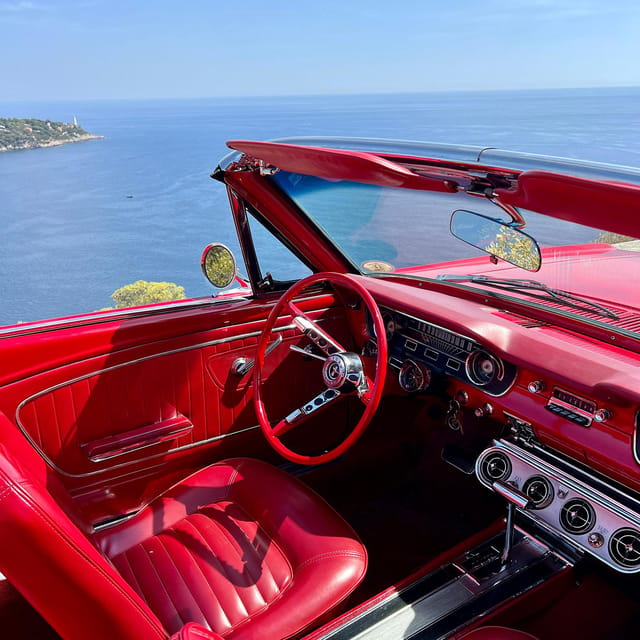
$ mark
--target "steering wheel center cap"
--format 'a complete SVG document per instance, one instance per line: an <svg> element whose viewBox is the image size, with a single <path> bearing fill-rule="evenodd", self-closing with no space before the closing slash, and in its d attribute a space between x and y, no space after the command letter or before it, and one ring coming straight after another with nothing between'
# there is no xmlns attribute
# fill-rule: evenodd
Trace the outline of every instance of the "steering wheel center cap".
<svg viewBox="0 0 640 640"><path fill-rule="evenodd" d="M360 358L356 353L342 352L344 353L333 354L328 357L324 364L322 373L324 382L328 388L348 392L354 391L361 385L364 378L362 363Z"/></svg>

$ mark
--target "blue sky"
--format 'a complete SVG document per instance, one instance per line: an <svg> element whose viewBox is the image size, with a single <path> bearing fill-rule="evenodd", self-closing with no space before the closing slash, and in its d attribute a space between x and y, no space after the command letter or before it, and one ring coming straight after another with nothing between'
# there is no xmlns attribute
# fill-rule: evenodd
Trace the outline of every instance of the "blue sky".
<svg viewBox="0 0 640 640"><path fill-rule="evenodd" d="M427 0L327 0L287 2L278 0L185 0L181 2L120 0L0 0L0 54L3 60L0 84L0 101L64 99L288 95L640 85L640 0L458 0L447 2Z"/></svg>

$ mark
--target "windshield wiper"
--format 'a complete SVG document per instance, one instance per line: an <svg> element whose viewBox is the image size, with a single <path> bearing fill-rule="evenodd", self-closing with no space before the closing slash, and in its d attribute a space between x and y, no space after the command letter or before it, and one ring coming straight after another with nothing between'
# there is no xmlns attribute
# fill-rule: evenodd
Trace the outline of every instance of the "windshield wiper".
<svg viewBox="0 0 640 640"><path fill-rule="evenodd" d="M507 279L493 278L482 275L469 275L441 274L436 276L436 280L454 282L469 282L497 288L507 291L514 291L527 294L531 297L543 300L553 299L565 305L599 314L611 319L618 320L619 316L612 311L597 303L563 290L551 288L544 283L530 279Z"/></svg>

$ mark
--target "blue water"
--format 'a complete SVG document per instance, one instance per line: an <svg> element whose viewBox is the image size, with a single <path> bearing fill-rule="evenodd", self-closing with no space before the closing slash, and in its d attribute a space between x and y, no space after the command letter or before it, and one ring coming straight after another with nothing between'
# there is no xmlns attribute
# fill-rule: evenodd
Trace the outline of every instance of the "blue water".
<svg viewBox="0 0 640 640"><path fill-rule="evenodd" d="M0 117L33 117L69 121L76 116L83 127L105 139L45 149L0 153L0 325L92 311L111 305L110 295L116 288L139 279L174 281L185 286L188 297L212 293L199 270L200 251L209 241L222 241L239 254L224 187L208 177L226 151L226 139L260 139L304 135L394 138L476 145L640 166L640 88L596 89L235 99L29 103L0 103Z"/></svg>

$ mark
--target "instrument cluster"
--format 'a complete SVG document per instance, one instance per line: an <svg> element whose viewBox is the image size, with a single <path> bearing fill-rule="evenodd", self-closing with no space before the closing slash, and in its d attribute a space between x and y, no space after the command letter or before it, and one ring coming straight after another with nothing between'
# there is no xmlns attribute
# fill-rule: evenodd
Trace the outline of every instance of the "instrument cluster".
<svg viewBox="0 0 640 640"><path fill-rule="evenodd" d="M389 348L389 364L398 371L398 381L403 390L412 393L424 391L428 389L434 375L445 375L474 386L493 396L500 396L507 392L514 382L516 374L515 366L490 353L474 340L434 324L397 311L381 307Z"/></svg>

